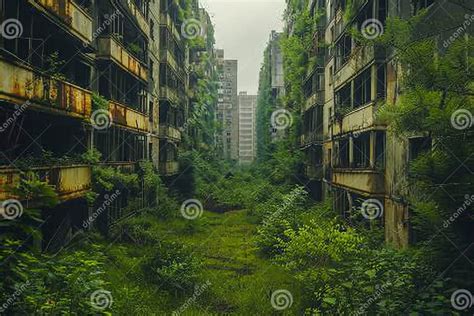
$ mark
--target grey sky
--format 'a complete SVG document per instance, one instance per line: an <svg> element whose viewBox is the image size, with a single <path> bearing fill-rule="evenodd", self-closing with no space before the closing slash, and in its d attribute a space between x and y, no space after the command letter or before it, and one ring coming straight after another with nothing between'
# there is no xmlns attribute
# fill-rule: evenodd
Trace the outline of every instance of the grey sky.
<svg viewBox="0 0 474 316"><path fill-rule="evenodd" d="M263 52L268 41L271 30L281 31L283 28L282 18L285 6L285 0L200 0L201 5L209 11L216 29L216 47L225 49L225 59L237 59L239 63L239 76L238 80L239 91L247 91L251 94L256 94L258 89L258 76L263 57Z"/></svg>

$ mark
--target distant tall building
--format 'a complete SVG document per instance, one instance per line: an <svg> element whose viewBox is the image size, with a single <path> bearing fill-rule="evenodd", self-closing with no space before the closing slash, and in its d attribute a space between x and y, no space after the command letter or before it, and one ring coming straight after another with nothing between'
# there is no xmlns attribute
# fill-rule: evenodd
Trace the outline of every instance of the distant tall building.
<svg viewBox="0 0 474 316"><path fill-rule="evenodd" d="M224 60L224 50L216 50L216 54L218 61L219 84L218 91L218 102L217 121L222 123L222 134L217 136L217 140L221 146L224 159L229 159L238 160L238 110L237 87L237 78L238 64L237 60Z"/></svg>
<svg viewBox="0 0 474 316"><path fill-rule="evenodd" d="M239 149L238 156L239 163L244 164L253 162L256 156L256 113L257 95L248 95L247 92L240 92L238 99L238 115L239 119L238 142Z"/></svg>
<svg viewBox="0 0 474 316"><path fill-rule="evenodd" d="M271 81L272 93L275 98L284 94L284 77L283 60L283 56L280 44L282 33L277 32L273 30L271 33L270 38L269 44L270 48L269 50L271 67L270 69L271 75Z"/></svg>

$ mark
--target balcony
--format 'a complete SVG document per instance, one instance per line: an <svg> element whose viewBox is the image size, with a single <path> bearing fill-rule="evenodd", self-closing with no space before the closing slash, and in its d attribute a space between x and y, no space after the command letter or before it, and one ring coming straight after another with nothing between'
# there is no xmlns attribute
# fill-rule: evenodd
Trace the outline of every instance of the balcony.
<svg viewBox="0 0 474 316"><path fill-rule="evenodd" d="M171 139L177 141L181 141L181 133L179 129L169 126L160 124L159 131L159 136L160 138L164 138Z"/></svg>
<svg viewBox="0 0 474 316"><path fill-rule="evenodd" d="M61 201L76 199L82 197L85 193L91 189L91 170L90 166L82 165L71 165L69 166L39 167L31 168L29 171L33 172L38 175L39 179L53 186ZM11 188L17 186L20 182L20 180L26 178L26 174L17 169L7 168L0 168L0 200L5 200L11 198L15 198L11 192Z"/></svg>
<svg viewBox="0 0 474 316"><path fill-rule="evenodd" d="M165 49L160 51L160 61L163 63L168 63L173 70L174 71L177 73L178 73L178 65L174 57L169 50Z"/></svg>
<svg viewBox="0 0 474 316"><path fill-rule="evenodd" d="M360 131L360 132L377 126L376 118L377 114L377 108L374 103L370 103L370 104L357 108L342 117L342 118L332 125L333 127L333 135L337 135L344 134L351 132Z"/></svg>
<svg viewBox="0 0 474 316"><path fill-rule="evenodd" d="M113 122L118 125L128 128L144 132L148 132L148 125L149 123L148 116L140 112L130 108L126 106L110 100L109 108L110 114L111 112Z"/></svg>
<svg viewBox="0 0 474 316"><path fill-rule="evenodd" d="M160 98L168 101L174 104L178 104L179 102L179 98L175 90L168 87L160 87Z"/></svg>
<svg viewBox="0 0 474 316"><path fill-rule="evenodd" d="M334 86L336 89L346 82L352 77L357 74L373 61L384 58L384 49L377 47L373 46L360 47L356 47L352 52L347 61L335 72L334 77Z"/></svg>
<svg viewBox="0 0 474 316"><path fill-rule="evenodd" d="M332 173L332 181L333 185L337 186L342 187L349 190L356 191L363 194L380 195L384 194L384 173L370 169L365 169L361 170L355 169L334 169Z"/></svg>
<svg viewBox="0 0 474 316"><path fill-rule="evenodd" d="M311 133L306 133L300 136L300 141L301 147L305 147L312 144L321 144L323 140L323 135L322 133L310 132Z"/></svg>
<svg viewBox="0 0 474 316"><path fill-rule="evenodd" d="M323 178L323 166L321 165L312 165L306 164L304 167L304 171L305 175L308 179L315 180L319 180Z"/></svg>
<svg viewBox="0 0 474 316"><path fill-rule="evenodd" d="M309 110L312 107L316 105L324 105L324 91L318 91L314 93L308 98L307 99L305 105L305 111Z"/></svg>
<svg viewBox="0 0 474 316"><path fill-rule="evenodd" d="M181 42L181 38L180 33L177 29L174 22L173 21L168 13L161 13L160 16L160 25L167 27L170 31L175 37L178 42Z"/></svg>
<svg viewBox="0 0 474 316"><path fill-rule="evenodd" d="M109 59L113 61L122 68L126 71L130 73L139 79L146 81L148 80L148 73L147 69L137 58L133 56L125 49L123 45L118 42L114 37L110 36L100 37L98 40L98 50L97 59Z"/></svg>
<svg viewBox="0 0 474 316"><path fill-rule="evenodd" d="M18 104L24 104L28 101L32 103L30 106L38 109L79 118L84 119L89 119L91 112L92 96L91 92L61 80L53 79L51 77L43 75L42 73L22 64L18 64L14 62L10 62L0 57L0 66L4 75L0 80L0 98L7 101Z"/></svg>
<svg viewBox="0 0 474 316"><path fill-rule="evenodd" d="M31 4L41 11L48 14L52 13L56 17L60 19L62 25L65 25L68 30L75 36L87 44L91 44L93 40L93 18L82 8L72 0L28 0Z"/></svg>
<svg viewBox="0 0 474 316"><path fill-rule="evenodd" d="M162 175L169 176L177 174L179 171L179 163L176 161L170 161L166 162L160 162L159 165L159 170Z"/></svg>
<svg viewBox="0 0 474 316"><path fill-rule="evenodd" d="M132 0L127 0L127 5L129 9L129 11L136 20L137 23L142 32L147 36L150 34L150 29L146 19L145 18L143 14L135 4Z"/></svg>

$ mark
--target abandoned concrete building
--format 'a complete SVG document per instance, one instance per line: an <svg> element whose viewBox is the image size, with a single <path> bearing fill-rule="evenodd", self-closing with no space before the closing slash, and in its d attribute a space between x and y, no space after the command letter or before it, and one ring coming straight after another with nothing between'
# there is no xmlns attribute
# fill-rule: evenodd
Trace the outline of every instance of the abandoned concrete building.
<svg viewBox="0 0 474 316"><path fill-rule="evenodd" d="M15 37L0 36L0 66L4 75L0 81L0 120L10 125L2 127L0 139L0 199L5 200L13 195L7 188L17 185L26 175L20 171L26 167L55 188L61 201L58 207L42 210L44 242L43 248L53 247L74 234L91 213L84 197L91 187L91 167L74 159L94 147L102 154L102 164L114 167L126 172L135 170L137 161L150 160L163 176L172 176L178 172L177 153L186 119L188 103L189 53L178 26L182 24L179 14L180 1L112 0L62 1L30 0L8 1L2 0L0 6L3 21L19 21L22 35ZM127 203L127 189L112 202L107 213L105 226L109 226L125 215L121 213ZM97 105L103 102L102 108L98 110ZM141 207L148 203L144 198Z"/></svg>
<svg viewBox="0 0 474 316"><path fill-rule="evenodd" d="M351 36L351 27L361 27L364 21L379 21L383 33L383 26L388 16L411 17L417 10L427 9L431 15L442 14L434 1L419 1L415 8L410 1L372 0L363 2L349 21L343 19L347 3L342 0L316 0L309 1L312 14L320 16L314 32L310 68L304 81L303 88L306 100L301 113L303 124L301 135L301 148L305 154L305 173L312 196L320 200L332 193L334 208L344 216L348 218L369 203L374 216L384 227L386 241L400 247L405 247L411 242L410 211L406 196L406 183L408 164L418 153L431 148L431 139L422 134L401 140L394 136L389 127L380 123L377 119L378 108L386 102L394 104L400 92L401 69L394 58L395 54L376 45L358 46ZM462 17L452 21L463 21L462 12L453 5L452 14ZM444 34L429 35L439 36Z"/></svg>

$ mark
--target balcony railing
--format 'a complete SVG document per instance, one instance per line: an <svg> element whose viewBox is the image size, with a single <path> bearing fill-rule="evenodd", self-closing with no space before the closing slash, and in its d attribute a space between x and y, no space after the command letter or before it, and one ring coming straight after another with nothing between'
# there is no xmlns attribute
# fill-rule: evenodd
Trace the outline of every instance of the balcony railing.
<svg viewBox="0 0 474 316"><path fill-rule="evenodd" d="M320 143L322 143L323 139L323 134L321 133L312 132L310 133L306 133L300 136L300 143L302 147L305 147L311 144Z"/></svg>
<svg viewBox="0 0 474 316"><path fill-rule="evenodd" d="M336 123L332 124L333 127L333 134L336 135L359 131L360 132L377 126L376 116L377 112L377 108L374 103L370 103L370 104L357 108L345 115L339 120L333 119Z"/></svg>
<svg viewBox="0 0 474 316"><path fill-rule="evenodd" d="M323 169L322 165L314 165L308 164L306 165L305 166L305 174L308 179L316 180L318 179L322 179L323 177Z"/></svg>
<svg viewBox="0 0 474 316"><path fill-rule="evenodd" d="M142 32L148 36L150 32L149 26L143 14L135 4L133 0L126 0L127 4L132 15L136 20Z"/></svg>
<svg viewBox="0 0 474 316"><path fill-rule="evenodd" d="M41 181L44 181L53 187L61 200L69 200L81 197L91 188L91 170L90 166L82 165L71 165L69 166L38 167L34 167L29 170L37 175ZM18 185L22 179L26 178L27 174L17 169L7 168L0 168L0 200L4 200L12 198L16 198L11 191L11 189ZM33 203L36 201L30 201Z"/></svg>
<svg viewBox="0 0 474 316"><path fill-rule="evenodd" d="M0 67L4 75L0 82L0 97L13 103L20 103L31 102L31 107L37 107L62 114L88 119L91 113L92 96L91 92L79 87L61 80L54 79L41 73L27 66L13 62L8 61L0 57Z"/></svg>
<svg viewBox="0 0 474 316"><path fill-rule="evenodd" d="M177 93L175 90L168 87L160 87L160 98L163 99L167 100L174 104L178 104L179 102L179 98Z"/></svg>
<svg viewBox="0 0 474 316"><path fill-rule="evenodd" d="M109 110L112 116L112 119L114 123L125 127L145 132L148 132L148 128L149 120L147 115L130 108L126 106L110 100L109 106Z"/></svg>
<svg viewBox="0 0 474 316"><path fill-rule="evenodd" d="M148 72L146 67L135 57L130 54L114 37L110 36L100 37L98 40L98 46L99 50L97 58L104 59L111 59L121 67L133 75L142 80L147 81L148 79Z"/></svg>
<svg viewBox="0 0 474 316"><path fill-rule="evenodd" d="M358 73L368 65L375 60L383 59L385 52L383 48L377 47L373 46L356 47L353 51L348 60L338 69L336 71L334 75L334 87L337 88L348 81L352 76Z"/></svg>
<svg viewBox="0 0 474 316"><path fill-rule="evenodd" d="M159 131L159 135L161 138L165 138L172 139L177 141L181 141L181 132L179 129L169 126L160 124Z"/></svg>
<svg viewBox="0 0 474 316"><path fill-rule="evenodd" d="M171 175L177 174L179 171L179 163L176 161L170 161L168 162L160 162L159 165L159 170L162 175L170 176Z"/></svg>
<svg viewBox="0 0 474 316"><path fill-rule="evenodd" d="M93 41L93 18L82 8L72 0L29 0L29 2L38 8L53 14L60 19L62 23L66 25L72 33L83 41L89 44Z"/></svg>
<svg viewBox="0 0 474 316"><path fill-rule="evenodd" d="M165 49L162 49L160 52L160 58L162 63L168 63L172 69L176 72L178 72L178 65L174 57L169 50Z"/></svg>
<svg viewBox="0 0 474 316"><path fill-rule="evenodd" d="M332 181L333 185L339 186L347 189L357 191L361 193L376 194L384 194L384 173L374 170L340 169L334 169L332 173Z"/></svg>
<svg viewBox="0 0 474 316"><path fill-rule="evenodd" d="M324 105L324 91L318 91L314 93L308 98L307 98L305 106L305 111L316 105Z"/></svg>
<svg viewBox="0 0 474 316"><path fill-rule="evenodd" d="M175 37L178 42L182 41L181 40L180 32L177 29L174 22L173 21L168 13L161 13L160 16L160 24L167 27Z"/></svg>

